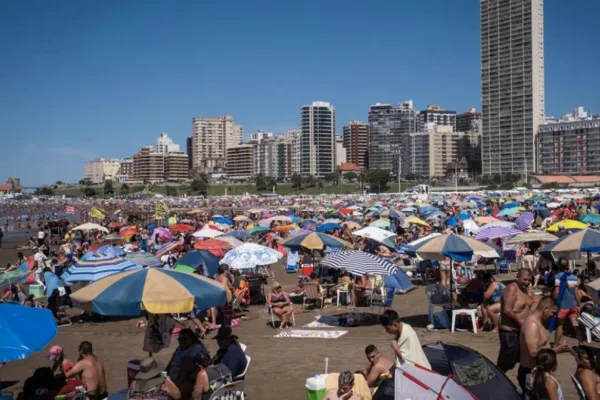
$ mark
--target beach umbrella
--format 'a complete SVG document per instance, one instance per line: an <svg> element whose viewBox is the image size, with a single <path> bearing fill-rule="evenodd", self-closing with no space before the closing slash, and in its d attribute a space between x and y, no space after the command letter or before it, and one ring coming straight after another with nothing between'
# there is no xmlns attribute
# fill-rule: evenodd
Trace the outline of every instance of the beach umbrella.
<svg viewBox="0 0 600 400"><path fill-rule="evenodd" d="M56 337L57 331L57 326L53 315L50 310L23 306L18 304L8 303L0 303L0 342L0 363L4 363L29 357L32 353L41 351Z"/></svg>
<svg viewBox="0 0 600 400"><path fill-rule="evenodd" d="M502 209L509 208L519 207L521 205L517 202L513 201L511 202L505 203L502 208Z"/></svg>
<svg viewBox="0 0 600 400"><path fill-rule="evenodd" d="M233 221L234 220L236 222L249 222L253 221L249 218L245 216L241 215L234 217Z"/></svg>
<svg viewBox="0 0 600 400"><path fill-rule="evenodd" d="M374 221L369 224L369 226L373 227L382 228L389 228L391 225L391 221L388 219L384 218L380 218L380 219Z"/></svg>
<svg viewBox="0 0 600 400"><path fill-rule="evenodd" d="M500 221L500 220L492 216L480 216L482 217L477 217L473 220L479 224L486 224Z"/></svg>
<svg viewBox="0 0 600 400"><path fill-rule="evenodd" d="M290 232L290 237L296 236L301 234L305 234L312 233L312 231L304 229L299 229Z"/></svg>
<svg viewBox="0 0 600 400"><path fill-rule="evenodd" d="M470 219L468 220L466 220L462 221L463 227L465 230L470 232L475 233L479 232L481 228L476 224L474 220Z"/></svg>
<svg viewBox="0 0 600 400"><path fill-rule="evenodd" d="M187 214L191 215L198 214L203 212L203 210L199 209L195 209L188 211Z"/></svg>
<svg viewBox="0 0 600 400"><path fill-rule="evenodd" d="M322 221L322 224L331 223L339 224L343 221L341 219L335 218L329 218Z"/></svg>
<svg viewBox="0 0 600 400"><path fill-rule="evenodd" d="M564 229L568 230L577 229L586 229L588 228L587 224L579 221L567 219L562 221L557 222L550 226L547 230L549 232L557 232L561 226L565 228Z"/></svg>
<svg viewBox="0 0 600 400"><path fill-rule="evenodd" d="M102 241L114 242L122 240L124 240L124 238L123 238L116 233L111 233L103 237Z"/></svg>
<svg viewBox="0 0 600 400"><path fill-rule="evenodd" d="M66 283L89 282L93 282L114 274L127 271L141 269L140 266L132 262L121 257L112 257L110 258L84 260L80 260L66 270L61 277Z"/></svg>
<svg viewBox="0 0 600 400"><path fill-rule="evenodd" d="M342 230L342 226L338 224L334 223L326 223L318 226L317 225L316 232L330 232L336 229Z"/></svg>
<svg viewBox="0 0 600 400"><path fill-rule="evenodd" d="M510 216L511 216L515 215L519 213L519 209L518 211L517 207L511 207L509 208L505 208L496 214L497 217Z"/></svg>
<svg viewBox="0 0 600 400"><path fill-rule="evenodd" d="M126 253L121 247L115 246L103 245L98 248L95 252L98 256L111 257L120 256L122 257L126 255Z"/></svg>
<svg viewBox="0 0 600 400"><path fill-rule="evenodd" d="M274 221L278 222L282 222L291 223L292 221L290 217L282 215L277 215L266 219L270 223Z"/></svg>
<svg viewBox="0 0 600 400"><path fill-rule="evenodd" d="M151 267L155 267L162 266L163 262L154 255L150 253L144 252L132 252L125 255L125 259L131 262L140 266Z"/></svg>
<svg viewBox="0 0 600 400"><path fill-rule="evenodd" d="M137 233L137 229L134 227L124 227L119 231L119 235L123 237L131 236L136 234Z"/></svg>
<svg viewBox="0 0 600 400"><path fill-rule="evenodd" d="M224 257L220 262L220 264L226 264L235 269L240 269L253 268L258 265L268 265L276 262L282 258L283 254L271 248L253 243L246 243L227 252Z"/></svg>
<svg viewBox="0 0 600 400"><path fill-rule="evenodd" d="M187 272L193 272L200 267L203 267L204 273L205 276L212 277L218 273L219 259L217 256L206 250L189 251L178 259L175 265L175 270L179 270Z"/></svg>
<svg viewBox="0 0 600 400"><path fill-rule="evenodd" d="M224 235L219 237L218 240L221 241L228 243L233 248L239 246L243 244L243 242L239 240L232 236L228 236Z"/></svg>
<svg viewBox="0 0 600 400"><path fill-rule="evenodd" d="M506 221L494 221L496 222L491 222L484 225L480 228L481 230L488 229L494 227L514 227L515 225L514 223Z"/></svg>
<svg viewBox="0 0 600 400"><path fill-rule="evenodd" d="M429 227L429 224L421 219L413 216L413 217L406 218L404 221L406 223L419 225Z"/></svg>
<svg viewBox="0 0 600 400"><path fill-rule="evenodd" d="M26 278L31 274L31 271L27 269L27 262L20 265L24 268L19 267L18 269L13 270L9 272L0 272L0 287L5 287L9 286Z"/></svg>
<svg viewBox="0 0 600 400"><path fill-rule="evenodd" d="M344 208L339 210L339 212L345 215L348 214L350 214L355 211L355 209L350 207L346 208Z"/></svg>
<svg viewBox="0 0 600 400"><path fill-rule="evenodd" d="M141 305L147 311L153 314L189 313L196 306L201 310L224 305L231 295L222 284L215 280L195 274L184 272L159 268L146 268L141 270L119 273L93 283L73 293L71 297L79 308L87 311L110 316L139 316L141 311Z"/></svg>
<svg viewBox="0 0 600 400"><path fill-rule="evenodd" d="M492 227L484 230L480 230L475 237L476 240L480 240L485 241L493 239L502 238L515 235L522 233L520 230L514 228L504 227Z"/></svg>
<svg viewBox="0 0 600 400"><path fill-rule="evenodd" d="M182 245L182 241L173 241L166 243L157 249L155 255L159 258L171 251L175 250L177 248Z"/></svg>
<svg viewBox="0 0 600 400"><path fill-rule="evenodd" d="M229 243L216 239L208 239L204 240L197 240L194 245L195 250L206 250L210 252L216 256L221 257L224 255L224 251L232 249L232 247Z"/></svg>
<svg viewBox="0 0 600 400"><path fill-rule="evenodd" d="M546 232L542 231L531 231L525 232L520 233L509 239L507 243L510 244L523 243L539 241L540 242L553 242L559 239L558 237Z"/></svg>
<svg viewBox="0 0 600 400"><path fill-rule="evenodd" d="M261 233L270 231L271 230L267 227L261 226L256 226L254 227L253 227L247 232L251 235L258 233Z"/></svg>
<svg viewBox="0 0 600 400"><path fill-rule="evenodd" d="M309 219L310 220L306 220L301 223L300 226L303 229L312 230L316 229L317 224L318 225L317 221Z"/></svg>
<svg viewBox="0 0 600 400"><path fill-rule="evenodd" d="M174 233L177 232L185 233L186 232L193 231L194 229L194 227L192 225L181 223L174 225L170 228L170 232Z"/></svg>
<svg viewBox="0 0 600 400"><path fill-rule="evenodd" d="M397 235L389 231L377 227L369 226L351 233L353 235L374 240L385 245L390 247L394 249L395 245L392 239Z"/></svg>
<svg viewBox="0 0 600 400"><path fill-rule="evenodd" d="M600 224L600 215L596 214L582 214L579 219L583 223L596 225Z"/></svg>
<svg viewBox="0 0 600 400"><path fill-rule="evenodd" d="M251 234L245 231L241 230L235 230L227 233L223 236L228 237L226 236L237 238L235 239L242 240L248 238L252 235Z"/></svg>
<svg viewBox="0 0 600 400"><path fill-rule="evenodd" d="M120 222L114 221L108 224L109 228L113 229L117 229L122 227L124 225Z"/></svg>
<svg viewBox="0 0 600 400"><path fill-rule="evenodd" d="M219 218L226 218L223 215L216 213L212 215L212 218L213 220Z"/></svg>
<svg viewBox="0 0 600 400"><path fill-rule="evenodd" d="M280 225L273 228L272 231L277 232L288 232L292 230L298 229L300 228L296 225L294 224L290 224L288 225Z"/></svg>
<svg viewBox="0 0 600 400"><path fill-rule="evenodd" d="M380 275L387 276L393 274L398 268L394 263L372 254L361 251L353 250L343 250L330 253L322 259L322 264L332 268L344 270L354 275L360 276L367 275Z"/></svg>
<svg viewBox="0 0 600 400"><path fill-rule="evenodd" d="M310 232L310 233L293 236L282 243L282 246L299 248L300 247L312 250L323 250L327 247L336 248L351 247L351 244L343 240L327 234L319 232Z"/></svg>
<svg viewBox="0 0 600 400"><path fill-rule="evenodd" d="M550 254L556 258L563 256L570 258L579 258L580 252L600 252L600 231L589 229L584 229L563 237L547 245L541 249L541 253L546 255Z"/></svg>
<svg viewBox="0 0 600 400"><path fill-rule="evenodd" d="M417 212L416 208L412 207L406 207L400 210L405 213L413 213L413 214Z"/></svg>
<svg viewBox="0 0 600 400"><path fill-rule="evenodd" d="M215 218L213 219L216 224L221 224L232 225L233 223L233 221L231 219L223 217L219 217L221 218Z"/></svg>
<svg viewBox="0 0 600 400"><path fill-rule="evenodd" d="M425 219L427 221L431 221L437 219L442 219L446 217L446 213L445 213L441 211L433 211L435 212L428 213Z"/></svg>
<svg viewBox="0 0 600 400"><path fill-rule="evenodd" d="M211 229L210 227L205 227L200 230L192 234L195 238L213 238L224 235L222 234L224 233L220 231L215 229Z"/></svg>
<svg viewBox="0 0 600 400"><path fill-rule="evenodd" d="M350 229L359 229L363 227L358 223L354 221L346 221L342 223L342 226L347 228Z"/></svg>
<svg viewBox="0 0 600 400"><path fill-rule="evenodd" d="M533 222L535 218L533 213L531 212L526 212L522 214L515 220L515 226L516 228L524 231L525 230L531 227L531 225Z"/></svg>
<svg viewBox="0 0 600 400"><path fill-rule="evenodd" d="M171 232L168 229L164 228L157 228L153 231L152 235L154 238L157 234L158 236L158 237L164 240L170 241L173 240L173 236Z"/></svg>
<svg viewBox="0 0 600 400"><path fill-rule="evenodd" d="M477 240L452 233L441 235L422 242L416 245L412 246L412 250L421 257L426 260L443 260L445 256L458 261L470 261L474 253L481 254L496 253L496 257L498 256L495 250L491 247Z"/></svg>
<svg viewBox="0 0 600 400"><path fill-rule="evenodd" d="M547 208L552 209L560 207L560 203L554 202L549 202L551 203L547 203L546 206Z"/></svg>
<svg viewBox="0 0 600 400"><path fill-rule="evenodd" d="M332 212L325 214L325 218L333 218L340 219L345 218L343 217L345 216L338 212Z"/></svg>
<svg viewBox="0 0 600 400"><path fill-rule="evenodd" d="M109 234L109 230L107 228L95 223L86 223L73 228L71 229L74 231L101 231Z"/></svg>

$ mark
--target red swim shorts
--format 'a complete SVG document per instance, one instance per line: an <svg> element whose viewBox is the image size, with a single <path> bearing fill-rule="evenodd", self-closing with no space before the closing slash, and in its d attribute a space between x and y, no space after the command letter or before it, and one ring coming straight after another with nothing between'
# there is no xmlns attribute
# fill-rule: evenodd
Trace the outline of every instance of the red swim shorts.
<svg viewBox="0 0 600 400"><path fill-rule="evenodd" d="M566 318L572 319L576 319L578 315L578 309L560 309L557 315L558 319L568 319Z"/></svg>

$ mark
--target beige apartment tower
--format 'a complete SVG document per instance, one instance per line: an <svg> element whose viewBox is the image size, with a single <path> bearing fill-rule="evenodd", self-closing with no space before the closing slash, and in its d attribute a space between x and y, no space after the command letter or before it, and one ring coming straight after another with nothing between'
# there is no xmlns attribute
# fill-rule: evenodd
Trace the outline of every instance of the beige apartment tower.
<svg viewBox="0 0 600 400"><path fill-rule="evenodd" d="M243 138L243 127L234 123L232 116L222 116L214 118L207 118L201 117L192 119L192 133L190 154L191 162L191 167L195 172L216 173L225 173L225 168L226 152L227 148L240 145Z"/></svg>
<svg viewBox="0 0 600 400"><path fill-rule="evenodd" d="M533 173L537 164L535 147L538 127L545 119L544 92L544 29L543 0L480 0L481 48L482 124L482 171L484 175L499 173Z"/></svg>

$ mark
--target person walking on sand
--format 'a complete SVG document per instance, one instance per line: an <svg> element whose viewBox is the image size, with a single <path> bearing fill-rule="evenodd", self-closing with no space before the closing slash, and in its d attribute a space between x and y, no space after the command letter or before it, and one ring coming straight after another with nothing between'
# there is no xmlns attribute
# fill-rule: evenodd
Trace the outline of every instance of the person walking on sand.
<svg viewBox="0 0 600 400"><path fill-rule="evenodd" d="M88 397L92 399L101 399L107 396L107 387L104 366L93 353L92 344L87 341L82 341L79 346L80 360L64 376L68 379L80 374L86 388Z"/></svg>
<svg viewBox="0 0 600 400"><path fill-rule="evenodd" d="M519 360L520 354L520 335L521 325L530 312L532 300L528 294L528 289L531 283L532 275L530 269L519 269L516 281L506 286L502 293L501 298L500 324L499 331L500 348L497 363L498 368L505 373L514 368Z"/></svg>

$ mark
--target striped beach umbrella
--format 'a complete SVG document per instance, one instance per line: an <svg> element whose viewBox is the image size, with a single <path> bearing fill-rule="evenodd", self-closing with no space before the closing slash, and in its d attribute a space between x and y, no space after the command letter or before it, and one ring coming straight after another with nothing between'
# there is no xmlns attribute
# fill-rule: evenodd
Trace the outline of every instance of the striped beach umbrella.
<svg viewBox="0 0 600 400"><path fill-rule="evenodd" d="M128 253L125 257L125 259L134 263L140 266L155 267L163 265L162 261L154 255L150 253L144 252L134 252Z"/></svg>
<svg viewBox="0 0 600 400"><path fill-rule="evenodd" d="M343 250L329 253L322 261L322 265L337 269L341 269L358 276L369 275L392 275L398 268L394 263L372 254L356 250Z"/></svg>
<svg viewBox="0 0 600 400"><path fill-rule="evenodd" d="M141 269L140 266L126 259L116 256L118 257L104 258L100 259L80 260L67 270L61 277L66 283L87 282L93 282L117 273L134 270Z"/></svg>
<svg viewBox="0 0 600 400"><path fill-rule="evenodd" d="M510 244L523 243L539 241L540 242L545 242L549 243L558 240L558 237L546 232L540 231L531 231L529 232L524 232L520 233L509 239L507 243Z"/></svg>
<svg viewBox="0 0 600 400"><path fill-rule="evenodd" d="M119 316L136 316L140 314L142 305L148 312L155 314L176 313L186 313L191 311L195 305L200 309L207 309L225 304L231 296L222 284L214 280L195 274L171 270L147 268L135 271L129 271L113 275L84 287L70 296L79 307L87 311L92 311L102 315Z"/></svg>
<svg viewBox="0 0 600 400"><path fill-rule="evenodd" d="M320 232L310 232L310 233L298 235L292 237L281 243L282 246L296 248L300 247L311 250L324 250L326 247L337 248L351 247L351 244L339 238Z"/></svg>
<svg viewBox="0 0 600 400"><path fill-rule="evenodd" d="M411 248L417 255L426 260L442 260L446 257L459 261L468 261L472 259L473 254L492 255L498 256L497 252L491 247L477 240L452 233L437 236L417 244Z"/></svg>
<svg viewBox="0 0 600 400"><path fill-rule="evenodd" d="M542 248L541 253L549 256L550 254L556 258L563 256L570 258L579 258L580 252L600 252L600 231L589 229L585 229L565 236L549 244Z"/></svg>
<svg viewBox="0 0 600 400"><path fill-rule="evenodd" d="M522 214L515 220L515 227L523 231L531 227L532 222L533 224L534 218L535 218L533 213L531 212L526 212Z"/></svg>
<svg viewBox="0 0 600 400"><path fill-rule="evenodd" d="M505 227L492 227L484 230L480 230L475 237L476 240L486 241L492 239L502 238L515 235L523 232L515 228Z"/></svg>
<svg viewBox="0 0 600 400"><path fill-rule="evenodd" d="M164 255L171 251L175 250L177 248L182 245L182 241L172 241L163 245L157 249L155 253L156 257L160 258Z"/></svg>

